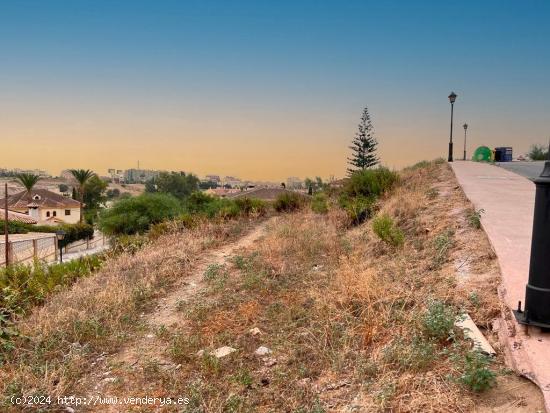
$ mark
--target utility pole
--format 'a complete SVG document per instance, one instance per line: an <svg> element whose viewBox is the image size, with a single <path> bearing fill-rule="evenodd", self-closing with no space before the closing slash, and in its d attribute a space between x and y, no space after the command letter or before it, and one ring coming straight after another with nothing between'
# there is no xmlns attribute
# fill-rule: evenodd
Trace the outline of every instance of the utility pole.
<svg viewBox="0 0 550 413"><path fill-rule="evenodd" d="M7 268L9 265L9 247L8 240L9 242L8 227L8 185L9 184L5 183L5 204L4 206L5 210L4 223L5 245L5 264Z"/></svg>

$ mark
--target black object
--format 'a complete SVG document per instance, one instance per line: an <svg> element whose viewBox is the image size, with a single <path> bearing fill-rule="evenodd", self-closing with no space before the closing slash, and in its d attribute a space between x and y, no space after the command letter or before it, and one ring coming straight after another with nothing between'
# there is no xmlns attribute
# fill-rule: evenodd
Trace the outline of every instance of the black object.
<svg viewBox="0 0 550 413"><path fill-rule="evenodd" d="M495 162L511 162L513 158L513 148L511 147L498 147L496 148L495 149Z"/></svg>
<svg viewBox="0 0 550 413"><path fill-rule="evenodd" d="M547 160L540 176L534 180L536 187L532 242L531 247L529 278L526 290L524 311L519 302L518 309L513 312L517 320L521 324L537 326L543 328L550 329L550 160Z"/></svg>

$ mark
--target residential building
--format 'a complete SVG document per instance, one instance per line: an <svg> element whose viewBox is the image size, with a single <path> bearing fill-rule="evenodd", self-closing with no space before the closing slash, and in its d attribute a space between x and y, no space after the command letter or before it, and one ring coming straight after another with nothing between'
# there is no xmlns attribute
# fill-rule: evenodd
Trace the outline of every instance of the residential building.
<svg viewBox="0 0 550 413"><path fill-rule="evenodd" d="M137 169L129 169L124 172L124 183L144 183L154 178L159 177L160 171L151 170Z"/></svg>
<svg viewBox="0 0 550 413"><path fill-rule="evenodd" d="M8 210L28 215L39 224L76 223L80 221L80 202L73 199L45 189L33 189L29 195L26 191L22 191L8 197ZM0 205L5 205L5 200L1 199Z"/></svg>
<svg viewBox="0 0 550 413"><path fill-rule="evenodd" d="M221 183L221 179L220 176L216 175L206 175L204 181L214 182L219 185Z"/></svg>

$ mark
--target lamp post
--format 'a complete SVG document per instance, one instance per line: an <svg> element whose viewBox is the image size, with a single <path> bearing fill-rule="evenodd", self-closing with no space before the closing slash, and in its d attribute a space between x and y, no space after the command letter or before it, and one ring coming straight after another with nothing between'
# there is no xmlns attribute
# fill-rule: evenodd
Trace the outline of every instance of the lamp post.
<svg viewBox="0 0 550 413"><path fill-rule="evenodd" d="M449 149L448 158L448 162L453 162L453 143L452 139L453 135L453 115L454 103L456 99L457 95L453 92L451 92L451 93L448 97L451 104L451 113L450 134Z"/></svg>
<svg viewBox="0 0 550 413"><path fill-rule="evenodd" d="M464 155L463 160L466 161L466 148L467 134L468 124L466 123L463 124L464 132Z"/></svg>
<svg viewBox="0 0 550 413"><path fill-rule="evenodd" d="M60 253L60 263L64 262L63 261L63 249L61 245L61 241L63 241L65 237L66 233L65 231L61 230L57 231L56 232L56 236Z"/></svg>
<svg viewBox="0 0 550 413"><path fill-rule="evenodd" d="M9 226L8 219L9 221L8 208L8 186L6 182L5 184L5 201L4 210L5 208L4 214L5 212L4 219L4 225L5 247L5 266L8 267L9 265Z"/></svg>

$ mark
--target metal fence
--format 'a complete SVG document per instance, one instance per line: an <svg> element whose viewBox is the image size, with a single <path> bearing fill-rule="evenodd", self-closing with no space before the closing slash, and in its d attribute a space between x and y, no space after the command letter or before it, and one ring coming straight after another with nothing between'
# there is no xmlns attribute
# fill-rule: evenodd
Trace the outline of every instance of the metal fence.
<svg viewBox="0 0 550 413"><path fill-rule="evenodd" d="M26 263L31 263L36 259L47 262L52 262L57 260L58 256L57 240L55 234L51 236L42 236L38 238L32 239L12 240L8 241L9 264ZM91 239L82 240L69 244L63 248L63 253L69 253L93 249L105 245L106 240L103 234L99 234ZM0 240L0 266L5 265L6 261L5 252L5 243Z"/></svg>
<svg viewBox="0 0 550 413"><path fill-rule="evenodd" d="M64 253L68 253L86 250L95 248L100 246L105 245L106 241L104 236L102 234L94 236L92 239L81 240L67 245L63 250Z"/></svg>
<svg viewBox="0 0 550 413"><path fill-rule="evenodd" d="M8 241L8 249L9 263L29 263L36 259L48 262L55 261L57 256L57 248L55 235L49 237L44 237L33 239L31 239ZM5 265L6 261L5 250L5 242L0 242L0 265Z"/></svg>

